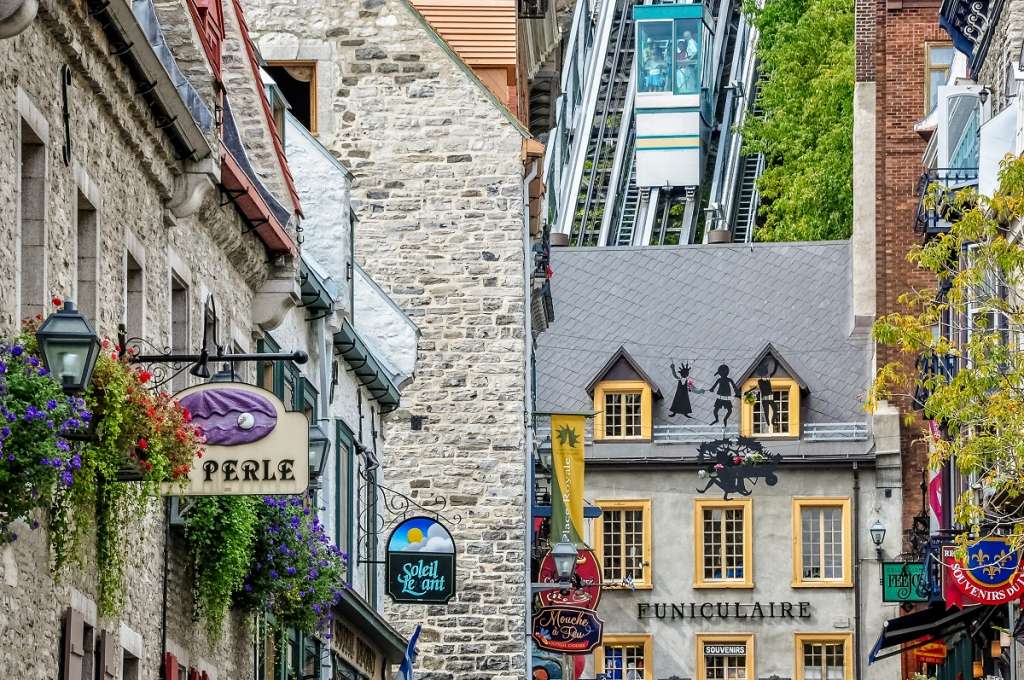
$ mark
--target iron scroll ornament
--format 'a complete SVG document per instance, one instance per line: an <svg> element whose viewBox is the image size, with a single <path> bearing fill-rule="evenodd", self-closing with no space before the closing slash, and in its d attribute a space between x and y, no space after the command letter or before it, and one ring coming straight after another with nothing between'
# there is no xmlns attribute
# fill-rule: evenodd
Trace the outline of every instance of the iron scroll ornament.
<svg viewBox="0 0 1024 680"><path fill-rule="evenodd" d="M781 454L766 451L762 443L752 438L740 436L733 438L715 440L702 443L698 449L697 462L699 467L698 477L708 480L704 487L696 489L700 493L705 493L713 486L719 487L723 492L725 501L730 499L730 494L751 495L752 489L747 487L748 480L753 487L762 477L768 486L774 486L779 481L775 471L782 458Z"/></svg>

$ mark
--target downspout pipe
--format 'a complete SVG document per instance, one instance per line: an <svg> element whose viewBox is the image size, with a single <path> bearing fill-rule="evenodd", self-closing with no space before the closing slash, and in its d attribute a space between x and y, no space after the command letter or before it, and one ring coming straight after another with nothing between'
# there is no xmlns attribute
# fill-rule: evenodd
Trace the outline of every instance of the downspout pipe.
<svg viewBox="0 0 1024 680"><path fill-rule="evenodd" d="M855 680L862 680L861 646L862 630L861 604L862 598L862 592L860 538L859 505L860 483L858 462L852 462L853 481L852 508L853 542L854 568L854 629L853 640Z"/></svg>
<svg viewBox="0 0 1024 680"><path fill-rule="evenodd" d="M38 12L38 0L0 0L0 39L11 38L23 32L34 20Z"/></svg>
<svg viewBox="0 0 1024 680"><path fill-rule="evenodd" d="M532 606L533 600L531 571L533 484L533 375L532 371L534 346L532 322L532 287L533 261L531 245L530 218L530 199L529 184L537 175L537 163L533 162L529 166L530 170L523 181L523 231L524 275L523 290L525 297L524 312L524 378L525 382L524 405L524 464L525 468L524 501L524 553L526 557L524 567L524 585L527 590L525 594L526 614L524 621L525 667L530 668L532 664L532 639L528 630L533 617ZM556 190L553 186L547 190Z"/></svg>

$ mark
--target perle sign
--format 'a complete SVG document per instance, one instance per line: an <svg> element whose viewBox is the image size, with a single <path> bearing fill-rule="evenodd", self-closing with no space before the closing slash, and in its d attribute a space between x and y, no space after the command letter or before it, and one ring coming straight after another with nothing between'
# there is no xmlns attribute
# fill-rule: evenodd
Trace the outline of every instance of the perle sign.
<svg viewBox="0 0 1024 680"><path fill-rule="evenodd" d="M445 527L435 520L427 517L413 517L400 523L389 536L386 553L386 581L388 595L397 603L426 604L446 604L455 594L455 551L453 539Z"/></svg>
<svg viewBox="0 0 1024 680"><path fill-rule="evenodd" d="M190 471L188 484L183 490L176 485L165 485L165 493L188 496L229 495L292 495L305 493L309 484L309 421L303 412L288 412L283 403L271 392L243 383L208 383L181 391L175 397L191 414L193 423L199 427L206 439L205 455Z"/></svg>

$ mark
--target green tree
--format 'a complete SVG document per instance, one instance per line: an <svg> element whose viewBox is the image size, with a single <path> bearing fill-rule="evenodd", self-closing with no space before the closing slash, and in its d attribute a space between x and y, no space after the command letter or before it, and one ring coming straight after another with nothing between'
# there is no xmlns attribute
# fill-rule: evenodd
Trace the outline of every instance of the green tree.
<svg viewBox="0 0 1024 680"><path fill-rule="evenodd" d="M852 0L770 0L761 8L748 2L747 12L760 34L757 50L761 74L757 100L764 117L749 115L743 126L745 154L762 153L765 158L765 170L757 185L762 199L760 214L764 224L755 232L756 241L828 240L849 238L852 228L852 153L854 66L854 11Z"/></svg>
<svg viewBox="0 0 1024 680"><path fill-rule="evenodd" d="M951 196L932 188L926 204L954 220L949 232L913 249L908 259L936 276L937 289L908 292L900 298L904 310L880 318L873 327L876 340L913 356L951 357L959 368L952 377L941 372L907 374L905 364L894 362L880 368L868 404L899 394L918 393L925 417L941 426L946 436L929 436L933 470L951 461L968 483L968 489L955 499L954 522L967 531L958 538L962 549L971 539L996 534L1012 536L1018 547L1024 546L1024 516L1021 511L1024 494L1024 377L1024 317L1024 248L1018 234L1024 212L1024 160L1006 160L1000 172L1000 187L990 199L967 189ZM949 331L938 335L931 329L942 322Z"/></svg>

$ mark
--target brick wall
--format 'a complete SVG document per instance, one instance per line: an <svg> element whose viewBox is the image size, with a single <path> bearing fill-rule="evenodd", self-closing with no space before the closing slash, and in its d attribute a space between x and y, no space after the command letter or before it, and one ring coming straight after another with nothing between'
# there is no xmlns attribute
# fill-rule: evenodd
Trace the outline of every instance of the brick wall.
<svg viewBox="0 0 1024 680"><path fill-rule="evenodd" d="M923 171L922 156L927 142L912 127L925 116L925 43L948 41L948 37L938 26L939 3L875 0L876 23L873 67L877 77L877 130L876 215L877 314L882 315L901 310L898 297L912 288L926 288L935 286L934 276L917 269L905 259L911 247L922 242L921 236L914 231L914 215L918 200L916 186ZM903 503L904 527L910 527L910 519L922 508L921 471L927 467L927 448L916 442L922 431L919 424L901 429L904 493ZM891 361L902 361L910 368L914 360L887 347L879 347L877 360L879 367ZM905 412L909 405L905 399L896 401ZM858 54L858 77L863 56ZM861 33L858 24L858 48Z"/></svg>

